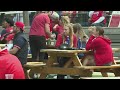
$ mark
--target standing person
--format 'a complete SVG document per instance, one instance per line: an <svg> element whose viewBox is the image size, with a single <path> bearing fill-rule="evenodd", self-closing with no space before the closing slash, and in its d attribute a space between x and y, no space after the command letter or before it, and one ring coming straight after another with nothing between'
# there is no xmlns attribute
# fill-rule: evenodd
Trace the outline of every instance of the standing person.
<svg viewBox="0 0 120 90"><path fill-rule="evenodd" d="M111 41L108 37L104 36L104 31L102 27L98 26L93 26L95 27L90 27L89 30L91 33L91 35L86 45L86 50L92 50L93 52L95 65L97 66L112 65L113 61L113 55L111 45Z"/></svg>
<svg viewBox="0 0 120 90"><path fill-rule="evenodd" d="M46 35L51 38L52 37L52 33L50 31L50 25L49 27L50 22L50 18L51 14L49 12L45 11L40 13L39 13L34 17L30 30L29 35L29 39L30 47L32 55L32 61L44 60L45 54L46 53L42 53L41 54L40 49L45 49L46 47ZM39 59L37 59L38 57L39 55Z"/></svg>
<svg viewBox="0 0 120 90"><path fill-rule="evenodd" d="M14 26L13 32L15 35L13 41L13 45L12 49L10 49L9 53L10 51L10 53L15 55L16 56L17 56L21 63L23 65L27 63L28 47L28 42L26 37L24 33L23 34L24 30L24 24L21 22L16 22Z"/></svg>
<svg viewBox="0 0 120 90"><path fill-rule="evenodd" d="M77 48L77 38L75 34L73 33L73 29L71 24L68 24L64 25L64 30L63 34L59 34L57 38L56 45L55 44L56 48L59 48L61 45L66 44L70 47L72 48L73 47ZM70 58L66 57L58 57L58 59L59 67L63 67L64 65ZM64 79L64 76L66 75L57 75L57 79Z"/></svg>
<svg viewBox="0 0 120 90"><path fill-rule="evenodd" d="M12 19L6 18L5 18L2 23L2 28L4 28L1 33L0 39L0 43L4 44L8 43L6 44L10 43L10 42L13 38L7 38L7 36L13 32L14 21ZM14 35L12 36L14 37Z"/></svg>
<svg viewBox="0 0 120 90"><path fill-rule="evenodd" d="M94 25L105 26L106 24L106 20L104 15L104 11L90 11L89 13L89 17L90 17L88 21L90 25Z"/></svg>
<svg viewBox="0 0 120 90"><path fill-rule="evenodd" d="M13 55L10 54L7 49L3 49L5 50L0 50L0 79L25 79L25 75L21 64L17 57Z"/></svg>
<svg viewBox="0 0 120 90"><path fill-rule="evenodd" d="M51 13L50 22L50 31L52 34L55 33L57 32L54 32L53 28L59 21L59 16L57 12L53 11L49 12ZM50 38L48 37L50 36L46 35L46 39Z"/></svg>

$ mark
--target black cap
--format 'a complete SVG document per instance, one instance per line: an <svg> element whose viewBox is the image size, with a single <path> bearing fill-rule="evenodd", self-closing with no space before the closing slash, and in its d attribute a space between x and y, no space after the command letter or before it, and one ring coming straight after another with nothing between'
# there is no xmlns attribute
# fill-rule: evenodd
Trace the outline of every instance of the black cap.
<svg viewBox="0 0 120 90"><path fill-rule="evenodd" d="M14 26L14 21L13 20L9 18L6 18L2 21L5 21L11 25L9 26Z"/></svg>

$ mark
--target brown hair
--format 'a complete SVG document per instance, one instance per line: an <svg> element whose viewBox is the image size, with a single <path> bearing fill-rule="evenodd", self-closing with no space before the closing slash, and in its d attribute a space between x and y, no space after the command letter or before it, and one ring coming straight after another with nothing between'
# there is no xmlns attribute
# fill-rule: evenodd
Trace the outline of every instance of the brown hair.
<svg viewBox="0 0 120 90"><path fill-rule="evenodd" d="M67 16L61 16L61 19L60 17L62 24L63 22L63 25L69 24L70 22L70 18Z"/></svg>
<svg viewBox="0 0 120 90"><path fill-rule="evenodd" d="M81 39L82 41L84 37L88 38L88 37L84 31L81 25L82 24L76 23L73 25L73 30L77 37ZM78 32L78 33L77 34L77 32Z"/></svg>
<svg viewBox="0 0 120 90"><path fill-rule="evenodd" d="M96 31L99 31L99 35L102 36L104 36L104 29L100 26L94 26L96 27Z"/></svg>

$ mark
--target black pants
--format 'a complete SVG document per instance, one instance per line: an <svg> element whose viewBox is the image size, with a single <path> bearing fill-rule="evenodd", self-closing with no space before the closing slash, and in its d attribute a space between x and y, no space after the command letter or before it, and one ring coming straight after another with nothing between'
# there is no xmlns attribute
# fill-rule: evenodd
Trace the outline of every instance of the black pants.
<svg viewBox="0 0 120 90"><path fill-rule="evenodd" d="M59 64L59 67L63 67L65 64L70 58L68 57L58 57L57 60ZM65 75L58 74L57 77L57 79L64 79L64 77Z"/></svg>
<svg viewBox="0 0 120 90"><path fill-rule="evenodd" d="M29 36L29 42L32 56L32 61L37 61L38 54L39 56L39 60L44 60L45 54L45 53L40 52L40 49L45 49L46 47L46 38L43 36L38 36L33 35Z"/></svg>

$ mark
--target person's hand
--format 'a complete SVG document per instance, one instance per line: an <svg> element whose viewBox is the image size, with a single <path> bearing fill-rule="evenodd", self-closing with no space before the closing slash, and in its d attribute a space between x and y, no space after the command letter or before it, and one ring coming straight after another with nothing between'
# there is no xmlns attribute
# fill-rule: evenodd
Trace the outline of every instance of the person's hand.
<svg viewBox="0 0 120 90"><path fill-rule="evenodd" d="M83 36L83 40L85 43L88 39L86 36Z"/></svg>
<svg viewBox="0 0 120 90"><path fill-rule="evenodd" d="M93 32L93 26L92 26L88 28L89 34L92 34Z"/></svg>
<svg viewBox="0 0 120 90"><path fill-rule="evenodd" d="M89 35L91 35L95 36L94 33L95 26L90 26L88 29Z"/></svg>
<svg viewBox="0 0 120 90"><path fill-rule="evenodd" d="M53 33L51 36L51 39L55 39L56 38L56 34Z"/></svg>

